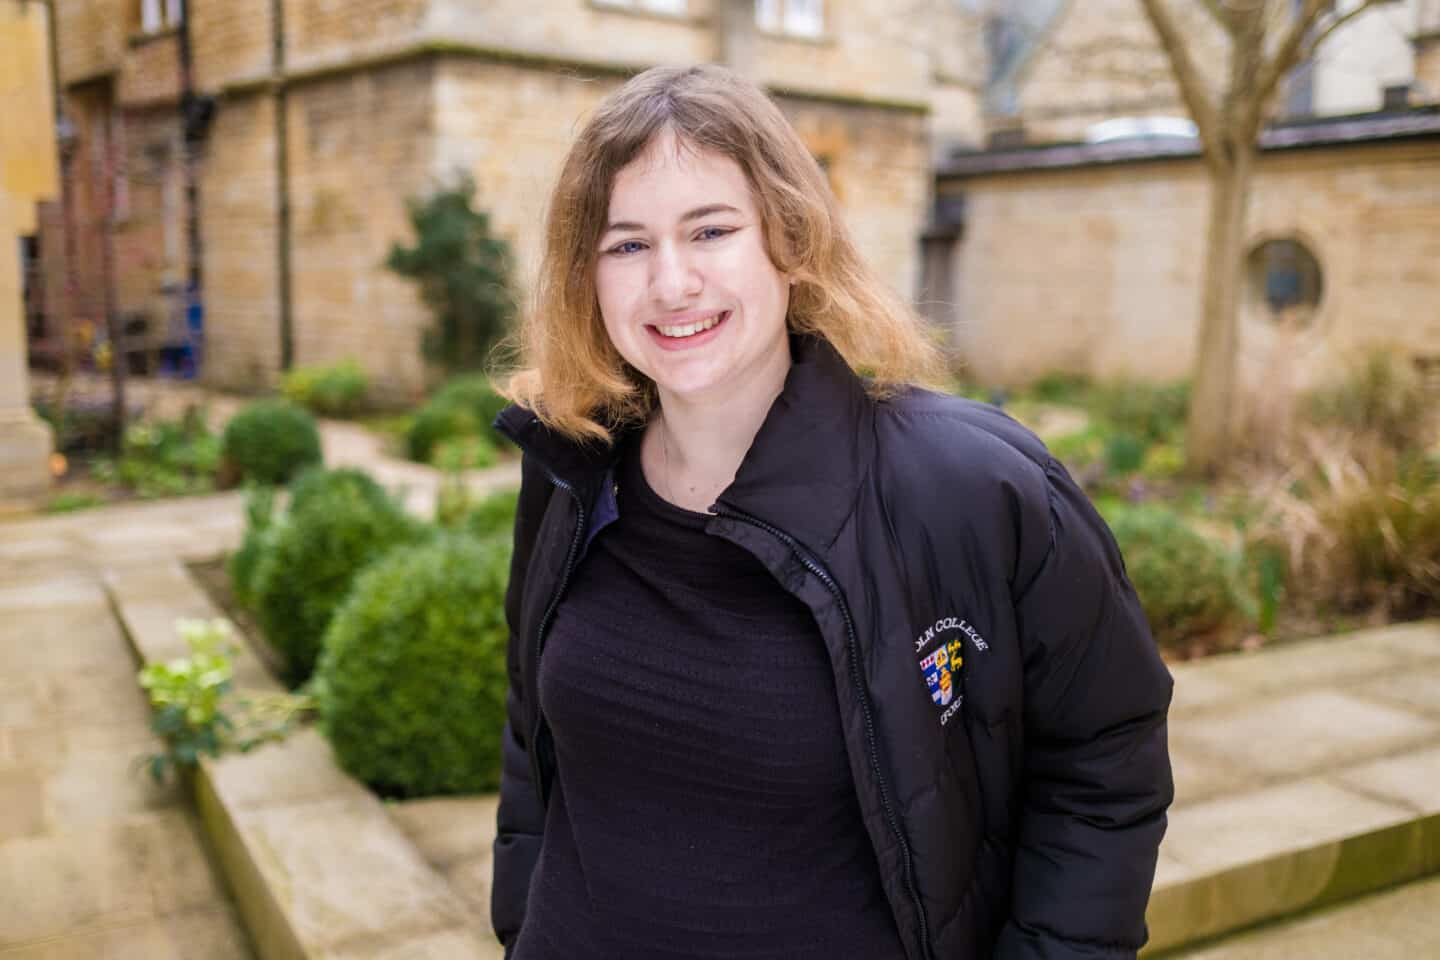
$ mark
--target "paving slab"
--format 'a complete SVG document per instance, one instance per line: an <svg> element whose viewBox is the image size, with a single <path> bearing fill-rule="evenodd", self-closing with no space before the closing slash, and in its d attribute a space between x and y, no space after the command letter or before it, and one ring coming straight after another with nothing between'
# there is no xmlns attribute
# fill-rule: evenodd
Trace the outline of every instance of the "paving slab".
<svg viewBox="0 0 1440 960"><path fill-rule="evenodd" d="M1413 811L1400 803L1382 801L1320 778L1311 778L1177 808L1170 815L1170 825L1161 848L1167 856L1187 867L1190 877L1211 874L1242 864L1271 859L1291 851L1311 849L1356 834L1365 833L1412 820Z"/></svg>
<svg viewBox="0 0 1440 960"><path fill-rule="evenodd" d="M1382 759L1337 772L1330 778L1335 782L1356 792L1362 792L1382 800L1407 806L1415 813L1426 816L1440 814L1440 747L1434 747Z"/></svg>
<svg viewBox="0 0 1440 960"><path fill-rule="evenodd" d="M1177 681L1175 715L1182 716L1193 710L1215 709L1233 701L1327 686L1346 687L1367 678L1421 664L1440 662L1440 622L1432 620L1365 630L1244 653L1226 654L1197 662L1177 665L1173 670Z"/></svg>
<svg viewBox="0 0 1440 960"><path fill-rule="evenodd" d="M1418 665L1401 672L1387 674L1355 686L1352 691L1359 696L1404 707L1440 719L1440 662L1432 665Z"/></svg>
<svg viewBox="0 0 1440 960"><path fill-rule="evenodd" d="M1341 906L1229 938L1214 944L1168 956L1173 960L1424 960L1440 955L1440 876L1362 898Z"/></svg>
<svg viewBox="0 0 1440 960"><path fill-rule="evenodd" d="M432 798L386 804L386 810L429 863L442 868L470 858L489 855L494 841L498 798L494 795Z"/></svg>
<svg viewBox="0 0 1440 960"><path fill-rule="evenodd" d="M1257 783L1330 769L1410 745L1440 740L1440 724L1431 718L1399 707L1380 704L1331 689L1317 689L1291 695L1267 695L1203 715L1177 718L1172 725L1172 740L1183 749L1188 743L1237 766L1257 772Z"/></svg>

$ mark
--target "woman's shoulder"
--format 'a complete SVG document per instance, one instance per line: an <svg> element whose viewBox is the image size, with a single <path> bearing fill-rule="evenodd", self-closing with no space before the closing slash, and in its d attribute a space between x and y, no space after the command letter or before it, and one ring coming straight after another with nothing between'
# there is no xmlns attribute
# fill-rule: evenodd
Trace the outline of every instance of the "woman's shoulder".
<svg viewBox="0 0 1440 960"><path fill-rule="evenodd" d="M880 446L892 457L901 451L908 462L942 469L948 465L963 469L963 473L1002 480L1045 474L1054 460L1039 437L994 405L912 386L877 404L877 432Z"/></svg>

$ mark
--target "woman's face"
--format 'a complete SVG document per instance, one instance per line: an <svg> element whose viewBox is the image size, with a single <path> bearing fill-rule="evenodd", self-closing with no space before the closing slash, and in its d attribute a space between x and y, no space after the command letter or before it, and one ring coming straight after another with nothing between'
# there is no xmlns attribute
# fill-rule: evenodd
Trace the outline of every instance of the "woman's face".
<svg viewBox="0 0 1440 960"><path fill-rule="evenodd" d="M761 220L746 177L732 159L679 144L673 134L665 132L617 175L610 198L607 226L600 239L596 275L598 301L608 335L623 358L657 384L662 400L720 404L738 391L779 389L790 363L786 325L790 281L774 267L765 250Z"/></svg>

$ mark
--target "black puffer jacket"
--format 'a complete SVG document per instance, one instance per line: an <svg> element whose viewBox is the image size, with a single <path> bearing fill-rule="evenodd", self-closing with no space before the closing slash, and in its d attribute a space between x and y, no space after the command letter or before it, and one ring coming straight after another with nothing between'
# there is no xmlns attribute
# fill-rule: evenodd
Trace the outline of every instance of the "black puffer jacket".
<svg viewBox="0 0 1440 960"><path fill-rule="evenodd" d="M1172 792L1165 723L1171 687L1111 536L1080 490L1034 436L990 406L916 390L875 403L828 343L797 338L791 374L706 529L749 550L812 611L831 653L846 746L863 816L908 956L914 960L1132 958L1146 938L1143 917ZM573 445L548 432L528 411L511 407L496 423L526 451L507 613L511 625L509 717L494 863L492 919L502 942L511 943L525 919L526 894L542 841L544 809L555 771L552 744L533 695L546 627L587 542L616 514L609 447Z"/></svg>

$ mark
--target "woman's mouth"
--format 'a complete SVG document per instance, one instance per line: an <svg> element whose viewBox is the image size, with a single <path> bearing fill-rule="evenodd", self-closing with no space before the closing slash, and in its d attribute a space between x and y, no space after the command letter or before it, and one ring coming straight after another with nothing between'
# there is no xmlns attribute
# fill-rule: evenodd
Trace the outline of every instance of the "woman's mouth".
<svg viewBox="0 0 1440 960"><path fill-rule="evenodd" d="M661 324L649 325L662 346L689 346L709 339L706 335L723 324L731 312L726 310L700 319L678 324Z"/></svg>

